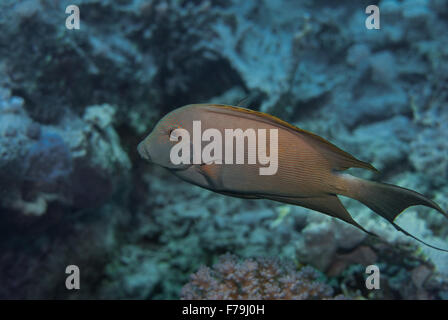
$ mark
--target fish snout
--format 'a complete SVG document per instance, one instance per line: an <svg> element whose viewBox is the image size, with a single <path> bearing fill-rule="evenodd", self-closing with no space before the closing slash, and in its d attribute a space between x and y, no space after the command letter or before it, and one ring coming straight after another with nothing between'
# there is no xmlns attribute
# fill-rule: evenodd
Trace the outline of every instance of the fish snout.
<svg viewBox="0 0 448 320"><path fill-rule="evenodd" d="M145 147L143 141L142 143L141 141L137 147L138 152L142 158L147 159L145 160L151 161L151 158L146 148Z"/></svg>

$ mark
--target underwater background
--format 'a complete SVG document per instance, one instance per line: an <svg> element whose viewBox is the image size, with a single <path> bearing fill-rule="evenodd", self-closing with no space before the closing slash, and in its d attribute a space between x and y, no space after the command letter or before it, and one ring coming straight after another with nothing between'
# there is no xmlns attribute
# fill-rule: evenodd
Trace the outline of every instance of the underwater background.
<svg viewBox="0 0 448 320"><path fill-rule="evenodd" d="M378 240L350 225L308 209L262 200L244 200L220 195L183 182L161 168L140 159L136 147L165 113L189 103L218 103L239 105L274 115L321 136L360 159L372 163L380 173L349 170L357 176L395 184L423 193L447 210L448 204L448 0L315 1L271 0L248 1L226 0L22 0L1 0L0 13L0 299L150 299L255 298L314 299L325 298L374 299L448 299L448 253L431 249L397 231L386 221L355 200L342 199L350 213L365 228L381 236ZM413 234L438 247L448 248L448 220L433 210L411 206L398 219L398 224ZM381 289L366 289L366 266L374 264L380 269ZM80 272L80 290L68 290L65 285L68 265L78 265ZM66 29L66 7L74 3L80 10L80 29ZM366 29L366 6L377 5L380 10L380 29Z"/></svg>

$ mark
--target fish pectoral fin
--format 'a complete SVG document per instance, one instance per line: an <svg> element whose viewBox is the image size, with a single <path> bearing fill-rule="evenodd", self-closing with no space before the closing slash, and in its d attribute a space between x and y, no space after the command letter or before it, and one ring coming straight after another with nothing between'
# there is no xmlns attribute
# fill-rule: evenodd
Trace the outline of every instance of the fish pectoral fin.
<svg viewBox="0 0 448 320"><path fill-rule="evenodd" d="M323 213L333 217L337 218L346 222L354 226L371 235L378 236L366 230L354 220L336 195L329 194L322 196L318 197L314 197L298 198L277 196L275 197L269 196L269 199L277 201L300 206Z"/></svg>
<svg viewBox="0 0 448 320"><path fill-rule="evenodd" d="M214 164L208 164L202 163L204 164L197 165L196 167L198 171L206 180L210 188L211 188L216 191L219 191L222 187L222 185L219 173L219 169L218 165Z"/></svg>

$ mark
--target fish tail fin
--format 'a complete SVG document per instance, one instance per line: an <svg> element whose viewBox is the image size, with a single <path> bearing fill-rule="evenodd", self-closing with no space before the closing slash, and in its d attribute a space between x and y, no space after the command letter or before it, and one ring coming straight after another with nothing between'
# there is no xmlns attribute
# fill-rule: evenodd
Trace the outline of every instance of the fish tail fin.
<svg viewBox="0 0 448 320"><path fill-rule="evenodd" d="M443 251L448 252L448 250L433 246L416 237L403 229L394 222L397 217L406 209L411 206L420 205L426 206L434 209L441 213L448 219L448 214L440 208L437 204L420 193L394 185L364 180L344 173L341 177L344 181L345 189L344 195L359 201L387 220L398 230L420 242L432 248Z"/></svg>

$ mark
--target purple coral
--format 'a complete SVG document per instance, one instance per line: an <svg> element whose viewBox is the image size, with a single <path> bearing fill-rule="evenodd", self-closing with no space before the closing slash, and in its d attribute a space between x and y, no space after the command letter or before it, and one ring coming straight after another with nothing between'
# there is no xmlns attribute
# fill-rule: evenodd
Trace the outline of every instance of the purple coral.
<svg viewBox="0 0 448 320"><path fill-rule="evenodd" d="M292 299L296 300L315 299L332 299L333 291L331 287L317 280L318 274L312 267L304 267L298 270L292 262L269 258L263 258L249 259L239 262L236 256L227 254L220 257L218 263L211 268L202 265L197 272L191 275L190 282L183 287L181 294L181 299L217 299L221 300L244 299Z"/></svg>

